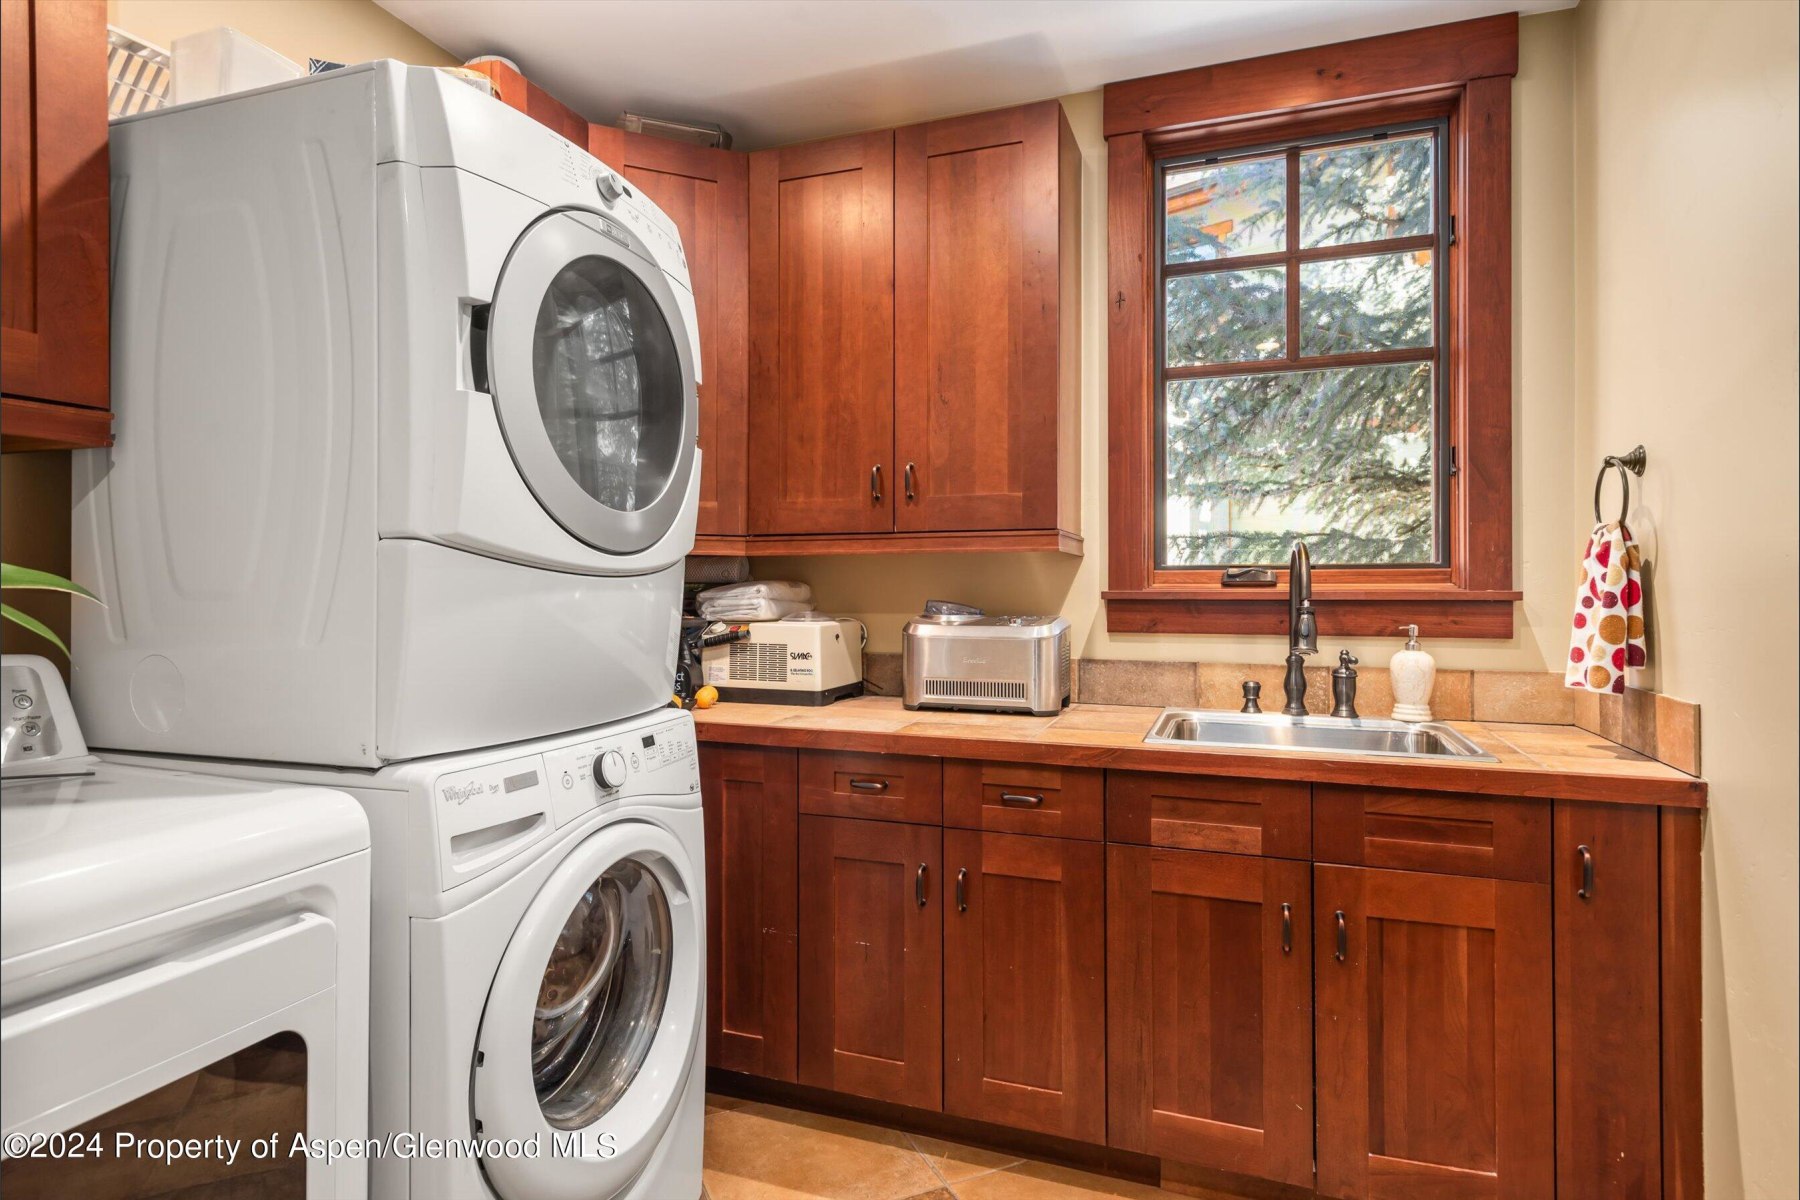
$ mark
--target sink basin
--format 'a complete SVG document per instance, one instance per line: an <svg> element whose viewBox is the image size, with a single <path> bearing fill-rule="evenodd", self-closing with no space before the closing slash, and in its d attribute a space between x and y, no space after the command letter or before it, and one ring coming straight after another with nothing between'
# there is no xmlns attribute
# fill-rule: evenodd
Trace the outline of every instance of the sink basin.
<svg viewBox="0 0 1800 1200"><path fill-rule="evenodd" d="M1465 736L1441 723L1405 723L1388 719L1347 719L1319 716L1293 717L1277 714L1255 714L1171 708L1163 710L1144 739L1146 743L1208 747L1275 749L1343 755L1492 762L1498 761Z"/></svg>

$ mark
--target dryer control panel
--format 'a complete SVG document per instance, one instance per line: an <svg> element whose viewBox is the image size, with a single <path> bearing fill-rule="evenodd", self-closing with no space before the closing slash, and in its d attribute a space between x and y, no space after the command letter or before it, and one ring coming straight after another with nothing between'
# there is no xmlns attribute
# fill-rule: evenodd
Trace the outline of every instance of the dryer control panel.
<svg viewBox="0 0 1800 1200"><path fill-rule="evenodd" d="M440 885L445 891L476 877L590 812L632 803L691 808L700 805L696 742L691 715L671 711L666 718L652 721L644 718L546 744L532 753L488 761L439 775L431 788L438 844Z"/></svg>

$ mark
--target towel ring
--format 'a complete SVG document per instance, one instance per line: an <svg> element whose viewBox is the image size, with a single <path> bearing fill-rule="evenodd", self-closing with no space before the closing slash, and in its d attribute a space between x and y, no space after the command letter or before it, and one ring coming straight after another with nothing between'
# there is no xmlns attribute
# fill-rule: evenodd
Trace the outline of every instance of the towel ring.
<svg viewBox="0 0 1800 1200"><path fill-rule="evenodd" d="M1622 499L1618 524L1623 525L1629 510L1629 479L1631 475L1643 476L1646 464L1646 450L1641 444L1623 456L1606 456L1596 480L1594 495L1594 516L1597 525L1602 522L1600 500L1608 469L1617 468L1622 486Z"/></svg>

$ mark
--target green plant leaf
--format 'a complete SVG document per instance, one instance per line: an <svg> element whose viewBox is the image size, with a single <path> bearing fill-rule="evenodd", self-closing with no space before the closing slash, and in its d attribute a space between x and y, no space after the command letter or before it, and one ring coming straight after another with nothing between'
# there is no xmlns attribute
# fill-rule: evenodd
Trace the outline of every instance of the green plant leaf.
<svg viewBox="0 0 1800 1200"><path fill-rule="evenodd" d="M58 648L66 656L70 655L68 649L59 637L45 624L33 617L10 605L0 604L0 616L12 621L48 640Z"/></svg>
<svg viewBox="0 0 1800 1200"><path fill-rule="evenodd" d="M103 603L84 587L56 574L8 563L0 563L0 588L48 590L83 596L98 603Z"/></svg>

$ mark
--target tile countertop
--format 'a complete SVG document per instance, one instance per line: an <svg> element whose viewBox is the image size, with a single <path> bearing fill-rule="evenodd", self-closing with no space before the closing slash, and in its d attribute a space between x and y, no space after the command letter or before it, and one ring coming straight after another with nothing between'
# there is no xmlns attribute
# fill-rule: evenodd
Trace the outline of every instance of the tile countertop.
<svg viewBox="0 0 1800 1200"><path fill-rule="evenodd" d="M1153 746L1142 742L1160 708L1076 704L1057 717L906 710L897 697L864 696L820 708L727 702L695 713L700 743L918 754L932 756L1410 788L1483 794L1591 800L1697 808L1706 806L1706 782L1573 726L1447 721L1499 761L1488 763L1361 757L1306 751Z"/></svg>

